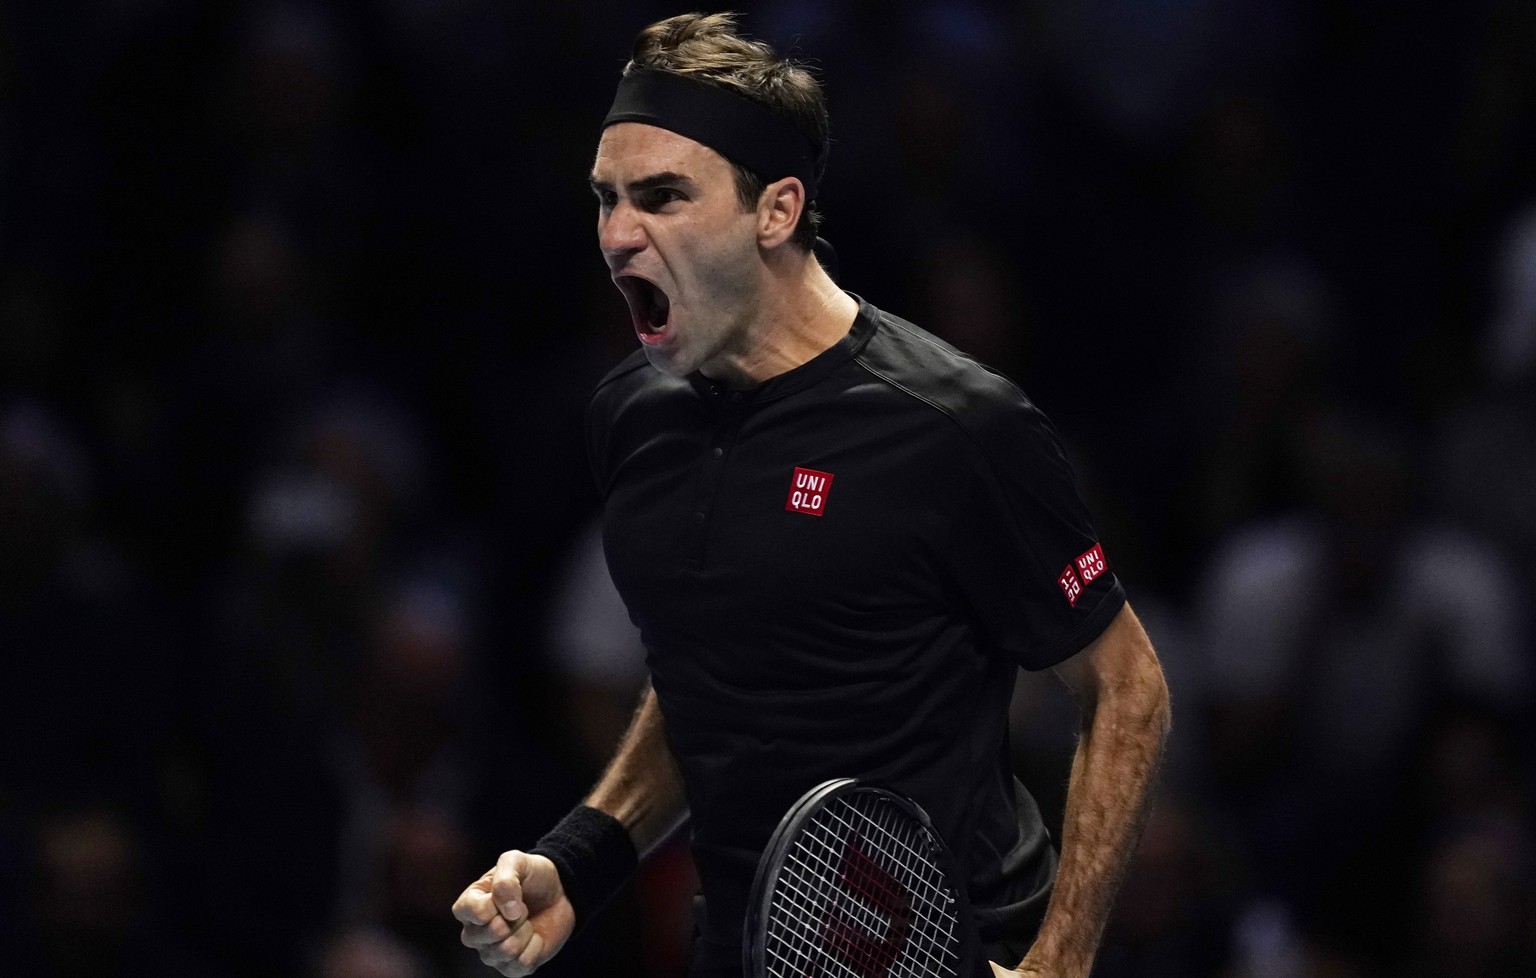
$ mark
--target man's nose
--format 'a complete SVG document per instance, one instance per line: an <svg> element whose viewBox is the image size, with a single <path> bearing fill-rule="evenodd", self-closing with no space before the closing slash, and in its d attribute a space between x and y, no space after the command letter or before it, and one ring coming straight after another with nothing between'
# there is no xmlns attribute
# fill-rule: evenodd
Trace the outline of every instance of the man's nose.
<svg viewBox="0 0 1536 978"><path fill-rule="evenodd" d="M599 221L599 236L600 246L605 255L611 257L622 257L637 252L645 246L645 233L635 209L626 203L620 202Z"/></svg>

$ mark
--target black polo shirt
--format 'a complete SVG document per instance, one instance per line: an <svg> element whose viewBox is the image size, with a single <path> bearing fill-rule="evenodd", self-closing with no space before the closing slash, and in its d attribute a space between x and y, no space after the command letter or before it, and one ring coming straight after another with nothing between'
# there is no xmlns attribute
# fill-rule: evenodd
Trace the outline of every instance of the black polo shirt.
<svg viewBox="0 0 1536 978"><path fill-rule="evenodd" d="M821 356L747 391L731 391L700 376L674 379L652 368L638 351L602 380L588 407L589 450L604 504L604 541L612 577L641 633L654 686L686 787L703 902L696 961L702 968L739 962L745 904L757 859L782 814L807 788L834 776L872 779L906 793L926 808L966 871L984 940L1029 942L1044 909L1056 861L1034 802L1010 774L1005 721L1016 668L1045 669L1079 651L1100 634L1124 603L1057 436L1047 420L1013 383L927 333L862 301L850 333Z"/></svg>

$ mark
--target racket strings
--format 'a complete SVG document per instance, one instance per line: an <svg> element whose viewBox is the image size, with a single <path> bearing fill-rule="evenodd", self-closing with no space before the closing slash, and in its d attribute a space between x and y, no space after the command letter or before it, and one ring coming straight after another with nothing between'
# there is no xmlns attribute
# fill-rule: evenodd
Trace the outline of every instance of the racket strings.
<svg viewBox="0 0 1536 978"><path fill-rule="evenodd" d="M876 794L856 793L835 799L806 823L787 853L764 923L766 974L778 978L952 978L958 966L959 926L954 895L934 858L935 841L927 829Z"/></svg>

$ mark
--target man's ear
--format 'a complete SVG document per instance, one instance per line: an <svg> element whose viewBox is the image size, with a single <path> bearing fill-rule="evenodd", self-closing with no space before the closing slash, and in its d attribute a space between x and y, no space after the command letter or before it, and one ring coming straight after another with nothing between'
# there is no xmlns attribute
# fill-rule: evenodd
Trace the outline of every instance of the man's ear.
<svg viewBox="0 0 1536 978"><path fill-rule="evenodd" d="M803 185L797 177L787 177L766 185L759 200L758 213L758 239L760 247L775 248L790 240L806 205Z"/></svg>

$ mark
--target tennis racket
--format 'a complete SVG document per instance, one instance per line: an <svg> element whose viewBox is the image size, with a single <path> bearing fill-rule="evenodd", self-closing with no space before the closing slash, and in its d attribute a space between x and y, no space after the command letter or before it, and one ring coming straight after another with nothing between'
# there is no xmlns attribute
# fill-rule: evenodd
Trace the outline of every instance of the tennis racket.
<svg viewBox="0 0 1536 978"><path fill-rule="evenodd" d="M968 902L948 850L917 803L891 791L849 779L825 781L801 797L783 817L758 864L747 915L742 949L746 978L974 978L974 948Z"/></svg>

